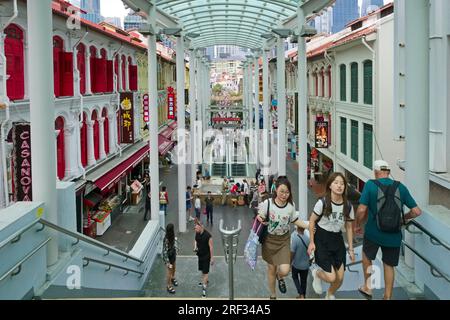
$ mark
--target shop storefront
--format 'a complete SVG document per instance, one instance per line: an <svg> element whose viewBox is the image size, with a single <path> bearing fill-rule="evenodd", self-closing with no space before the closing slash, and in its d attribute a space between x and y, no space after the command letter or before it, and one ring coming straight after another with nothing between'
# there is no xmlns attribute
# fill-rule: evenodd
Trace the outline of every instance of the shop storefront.
<svg viewBox="0 0 450 320"><path fill-rule="evenodd" d="M308 158L308 166L310 169L312 179L313 177L317 181L321 182L325 182L326 180L333 170L334 165L332 160L324 154L319 151L319 149L313 147L309 153Z"/></svg>
<svg viewBox="0 0 450 320"><path fill-rule="evenodd" d="M365 183L364 181L360 179L349 171L345 169L345 176L347 180L349 187L347 192L349 197L349 200L354 201L356 201L360 196L364 187Z"/></svg>

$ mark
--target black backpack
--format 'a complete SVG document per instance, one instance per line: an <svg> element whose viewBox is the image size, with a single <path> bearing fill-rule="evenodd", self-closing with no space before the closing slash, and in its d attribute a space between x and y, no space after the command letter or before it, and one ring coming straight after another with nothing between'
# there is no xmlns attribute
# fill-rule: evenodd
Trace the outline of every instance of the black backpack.
<svg viewBox="0 0 450 320"><path fill-rule="evenodd" d="M320 200L322 203L322 213L316 221L316 225L321 220L324 214L326 206L326 199L327 198L324 197L320 198ZM347 212L344 213L349 215L353 206L349 200L347 200Z"/></svg>
<svg viewBox="0 0 450 320"><path fill-rule="evenodd" d="M377 211L375 217L378 229L381 231L388 233L395 233L400 232L401 228L402 222L404 223L404 216L403 205L401 200L399 187L401 182L395 181L390 185L384 185L377 180L372 180L378 188L377 203Z"/></svg>

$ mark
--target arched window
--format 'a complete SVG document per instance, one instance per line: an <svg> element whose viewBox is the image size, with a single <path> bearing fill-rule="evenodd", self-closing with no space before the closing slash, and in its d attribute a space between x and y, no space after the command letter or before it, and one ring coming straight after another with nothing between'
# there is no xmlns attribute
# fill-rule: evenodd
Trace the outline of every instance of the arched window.
<svg viewBox="0 0 450 320"><path fill-rule="evenodd" d="M6 73L9 77L7 81L7 94L10 100L19 100L24 99L24 46L23 41L24 37L23 32L17 25L11 23L5 30L6 37L4 41L6 61Z"/></svg>
<svg viewBox="0 0 450 320"><path fill-rule="evenodd" d="M358 103L358 63L354 62L352 63L351 64L351 102Z"/></svg>
<svg viewBox="0 0 450 320"><path fill-rule="evenodd" d="M328 97L331 98L332 94L332 69L330 65L327 70L328 78Z"/></svg>
<svg viewBox="0 0 450 320"><path fill-rule="evenodd" d="M97 111L94 110L92 114L91 120L94 122L93 130L94 150L94 154L95 160L98 160L100 156L99 139L99 127L98 116Z"/></svg>
<svg viewBox="0 0 450 320"><path fill-rule="evenodd" d="M97 80L96 73L97 65L96 67L97 61L97 49L93 46L91 46L89 50L90 54L90 66L91 86L91 90L93 93L97 93Z"/></svg>
<svg viewBox="0 0 450 320"><path fill-rule="evenodd" d="M54 92L56 97L65 96L73 96L73 53L64 51L64 42L62 38L58 36L53 36L53 46L54 78Z"/></svg>
<svg viewBox="0 0 450 320"><path fill-rule="evenodd" d="M323 66L320 73L321 77L321 97L324 97L325 95L325 72Z"/></svg>
<svg viewBox="0 0 450 320"><path fill-rule="evenodd" d="M372 60L368 60L363 63L364 83L364 104L366 104L371 105L373 101L373 88L372 84L373 80Z"/></svg>
<svg viewBox="0 0 450 320"><path fill-rule="evenodd" d="M82 124L82 128L80 130L80 148L82 167L86 167L88 163L87 154L87 118L86 113L83 112L82 116L83 118Z"/></svg>
<svg viewBox="0 0 450 320"><path fill-rule="evenodd" d="M59 180L63 180L65 176L65 151L64 132L64 128L65 124L64 119L63 117L58 117L55 121L55 130L59 131L58 133L56 146L57 144L57 175L59 179Z"/></svg>
<svg viewBox="0 0 450 320"><path fill-rule="evenodd" d="M102 112L102 117L104 120L104 142L105 154L108 155L109 153L110 148L109 147L109 125L108 112L106 108L104 108Z"/></svg>
<svg viewBox="0 0 450 320"><path fill-rule="evenodd" d="M80 93L85 95L86 91L86 65L85 56L86 50L85 46L81 43L80 43L77 48L77 66L79 71L80 79Z"/></svg>
<svg viewBox="0 0 450 320"><path fill-rule="evenodd" d="M127 90L126 83L126 59L125 55L122 55L121 63L122 77L122 91L126 91Z"/></svg>

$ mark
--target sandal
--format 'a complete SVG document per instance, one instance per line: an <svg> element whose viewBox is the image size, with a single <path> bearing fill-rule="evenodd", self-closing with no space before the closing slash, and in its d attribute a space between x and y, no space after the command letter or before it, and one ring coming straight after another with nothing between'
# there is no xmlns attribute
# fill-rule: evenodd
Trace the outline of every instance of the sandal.
<svg viewBox="0 0 450 320"><path fill-rule="evenodd" d="M279 289L281 293L285 294L287 290L286 286L285 281L284 279L278 279L278 277L277 277Z"/></svg>
<svg viewBox="0 0 450 320"><path fill-rule="evenodd" d="M167 287L167 291L171 294L175 294L175 292L176 292L174 288L170 286L171 287Z"/></svg>
<svg viewBox="0 0 450 320"><path fill-rule="evenodd" d="M358 290L366 299L371 300L372 300L372 294L370 294L366 292L362 289L362 286L358 288Z"/></svg>

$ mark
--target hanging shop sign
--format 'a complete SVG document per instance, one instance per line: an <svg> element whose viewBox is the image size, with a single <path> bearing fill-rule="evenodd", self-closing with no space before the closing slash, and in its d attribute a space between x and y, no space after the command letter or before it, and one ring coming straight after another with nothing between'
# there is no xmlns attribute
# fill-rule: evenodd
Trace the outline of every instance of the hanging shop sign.
<svg viewBox="0 0 450 320"><path fill-rule="evenodd" d="M215 117L211 120L214 122L239 122L242 120L239 118L234 118L228 117L230 118L224 117Z"/></svg>
<svg viewBox="0 0 450 320"><path fill-rule="evenodd" d="M31 159L31 128L29 123L14 123L12 130L12 134L14 150L13 152L14 170L14 193L13 197L15 202L22 201L32 201L32 182Z"/></svg>
<svg viewBox="0 0 450 320"><path fill-rule="evenodd" d="M149 96L148 94L144 94L143 97L142 102L143 100L143 121L146 123L148 123L150 118L149 113Z"/></svg>
<svg viewBox="0 0 450 320"><path fill-rule="evenodd" d="M318 121L316 122L315 123L315 147L318 148L328 148L328 122Z"/></svg>
<svg viewBox="0 0 450 320"><path fill-rule="evenodd" d="M120 113L120 124L122 132L121 139L121 143L128 144L134 144L134 125L133 104L134 100L133 97L133 93L120 93L120 102L121 100L120 108L121 112Z"/></svg>
<svg viewBox="0 0 450 320"><path fill-rule="evenodd" d="M167 94L168 100L168 119L171 120L175 120L176 106L174 89L172 87L168 87L167 92L168 90L168 96Z"/></svg>

